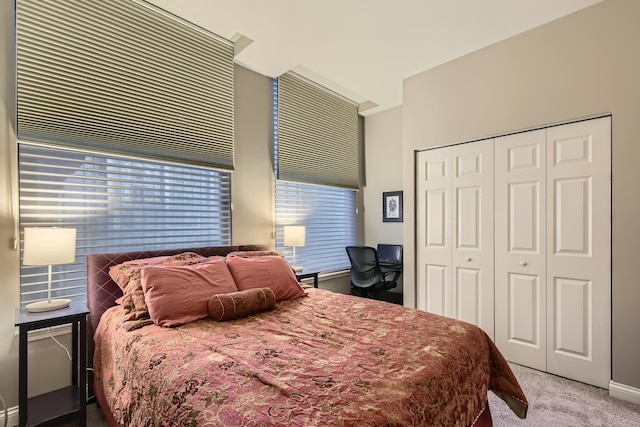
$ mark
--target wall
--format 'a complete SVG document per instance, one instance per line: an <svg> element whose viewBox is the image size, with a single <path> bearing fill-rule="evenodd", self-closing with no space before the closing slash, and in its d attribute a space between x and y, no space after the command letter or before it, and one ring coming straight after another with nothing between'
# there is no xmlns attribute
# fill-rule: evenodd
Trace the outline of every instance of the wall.
<svg viewBox="0 0 640 427"><path fill-rule="evenodd" d="M18 285L19 281L18 262L18 253L12 249L11 242L14 236L14 216L18 207L12 206L10 194L15 193L16 170L15 147L15 84L14 35L14 9L13 0L0 0L0 278L0 348L0 391L10 407L17 403L17 339L14 339L14 311L19 303Z"/></svg>
<svg viewBox="0 0 640 427"><path fill-rule="evenodd" d="M607 0L588 8L406 79L403 86L403 186L405 197L404 243L405 247L405 305L415 306L415 283L415 243L414 184L414 150L466 141L602 113L613 113L613 141L613 381L640 390L640 344L637 329L640 324L640 279L635 268L640 238L640 200L637 196L637 184L640 180L640 169L637 164L640 157L639 95L640 57L637 53L640 30L636 20L640 13L640 3L635 0Z"/></svg>
<svg viewBox="0 0 640 427"><path fill-rule="evenodd" d="M364 245L375 247L379 243L402 244L403 236L403 223L383 222L382 192L402 190L403 179L402 172L402 151L397 148L402 143L402 107L397 107L365 118L365 162L366 184L363 189L364 209L364 224L365 228ZM403 292L402 275L398 282L398 287L392 291Z"/></svg>
<svg viewBox="0 0 640 427"><path fill-rule="evenodd" d="M234 70L235 100L234 108L235 122L234 136L235 140L234 154L235 170L232 176L232 195L233 211L232 215L233 231L233 244L269 244L275 248L274 229L274 187L273 154L273 80L240 66L236 65Z"/></svg>

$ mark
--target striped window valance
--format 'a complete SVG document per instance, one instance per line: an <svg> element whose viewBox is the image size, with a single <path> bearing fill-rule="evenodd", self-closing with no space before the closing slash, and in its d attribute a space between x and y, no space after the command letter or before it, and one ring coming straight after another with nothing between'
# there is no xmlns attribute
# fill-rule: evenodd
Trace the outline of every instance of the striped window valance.
<svg viewBox="0 0 640 427"><path fill-rule="evenodd" d="M278 145L277 160L278 178L282 180L319 184L346 188L357 189L359 184L359 167L358 104L335 93L292 72L288 72L277 78L277 136Z"/></svg>
<svg viewBox="0 0 640 427"><path fill-rule="evenodd" d="M69 1L47 0L17 0L17 45L18 135L23 140L34 140L179 161L233 170L234 99L232 43L142 1L126 0L79 0Z"/></svg>

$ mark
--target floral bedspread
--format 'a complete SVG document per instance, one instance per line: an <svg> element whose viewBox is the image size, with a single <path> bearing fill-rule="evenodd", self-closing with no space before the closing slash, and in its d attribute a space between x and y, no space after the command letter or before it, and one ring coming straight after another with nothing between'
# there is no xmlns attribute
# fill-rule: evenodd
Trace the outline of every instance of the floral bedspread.
<svg viewBox="0 0 640 427"><path fill-rule="evenodd" d="M106 399L116 420L126 426L472 426L486 404L488 389L494 390L522 419L527 414L526 398L507 364L492 342L481 329L463 322L383 302L338 294L311 288L307 297L277 302L275 310L226 322L207 319L174 328L165 328L150 324L129 332L122 321L123 311L119 306L106 310L96 333L95 370L103 385Z"/></svg>

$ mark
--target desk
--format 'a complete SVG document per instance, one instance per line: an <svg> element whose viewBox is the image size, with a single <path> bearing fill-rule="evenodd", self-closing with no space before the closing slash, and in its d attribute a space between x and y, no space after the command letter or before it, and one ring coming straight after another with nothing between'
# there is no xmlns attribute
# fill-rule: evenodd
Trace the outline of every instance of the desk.
<svg viewBox="0 0 640 427"><path fill-rule="evenodd" d="M385 270L385 269L389 271L402 271L402 263L401 261L393 260L382 260L383 259L379 260L379 262L380 266Z"/></svg>
<svg viewBox="0 0 640 427"><path fill-rule="evenodd" d="M319 272L311 272L309 273L296 273L296 277L299 282L303 279L312 278L313 278L314 288L318 288L318 278Z"/></svg>
<svg viewBox="0 0 640 427"><path fill-rule="evenodd" d="M394 273L392 281L395 282L399 277L402 272L403 266L401 261L393 260L379 260L380 267L383 273Z"/></svg>
<svg viewBox="0 0 640 427"><path fill-rule="evenodd" d="M65 420L74 416L78 417L82 427L86 426L86 316L89 311L83 303L73 301L68 308L46 312L36 313L29 312L24 308L17 308L15 314L15 326L19 326L19 423L20 427L26 426L49 425L55 420ZM27 344L29 331L64 324L72 324L72 346L71 355L72 359L71 380L71 385L51 392L28 398L27 386L28 382Z"/></svg>
<svg viewBox="0 0 640 427"><path fill-rule="evenodd" d="M379 262L383 275L383 280L388 281L387 277L391 276L391 281L392 285L391 288L395 288L397 281L402 273L403 266L401 261L395 260L384 260L380 259Z"/></svg>

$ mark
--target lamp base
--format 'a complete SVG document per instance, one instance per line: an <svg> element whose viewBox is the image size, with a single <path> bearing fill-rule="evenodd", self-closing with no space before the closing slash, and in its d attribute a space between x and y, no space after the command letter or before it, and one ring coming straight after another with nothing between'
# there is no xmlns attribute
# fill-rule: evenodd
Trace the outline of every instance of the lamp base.
<svg viewBox="0 0 640 427"><path fill-rule="evenodd" d="M64 298L65 299L55 299L42 301L31 303L26 306L27 311L32 312L46 312L65 308L69 306L72 300Z"/></svg>

